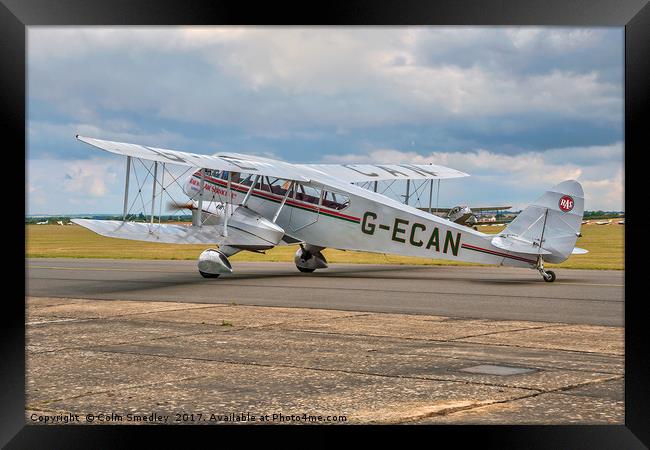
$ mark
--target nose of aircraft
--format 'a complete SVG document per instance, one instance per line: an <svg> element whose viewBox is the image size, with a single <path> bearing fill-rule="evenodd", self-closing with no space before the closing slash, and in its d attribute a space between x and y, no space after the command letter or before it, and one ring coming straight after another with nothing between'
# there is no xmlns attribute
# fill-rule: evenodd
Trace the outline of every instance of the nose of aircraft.
<svg viewBox="0 0 650 450"><path fill-rule="evenodd" d="M185 194L189 197L194 198L200 189L200 172L197 172L189 176L188 176L183 185L183 190Z"/></svg>

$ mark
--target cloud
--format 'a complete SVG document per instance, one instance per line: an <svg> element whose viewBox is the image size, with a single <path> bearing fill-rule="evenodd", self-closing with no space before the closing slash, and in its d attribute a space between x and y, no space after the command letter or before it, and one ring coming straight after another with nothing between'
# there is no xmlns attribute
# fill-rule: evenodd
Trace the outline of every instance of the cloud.
<svg viewBox="0 0 650 450"><path fill-rule="evenodd" d="M118 180L123 179L124 165L122 158L113 157L78 160L35 159L27 159L26 179L29 187L27 199L27 214L67 214L87 212L106 211L107 206L111 211L118 204L122 194L121 190L118 186Z"/></svg>
<svg viewBox="0 0 650 450"><path fill-rule="evenodd" d="M624 199L624 187L623 170L621 167L612 178L607 178L583 181L583 187L585 191L585 205L593 205L590 209L601 210L625 210Z"/></svg>
<svg viewBox="0 0 650 450"><path fill-rule="evenodd" d="M450 167L470 174L470 178L465 178L451 181L452 189L464 196L478 198L487 203L493 203L498 201L511 202L515 208L522 208L553 185L568 179L574 179L581 182L585 191L586 209L623 210L623 146L620 142L605 146L553 149L546 152L530 152L513 155L500 154L481 149L465 152L436 152L426 155L393 149L376 149L363 154L333 155L325 155L322 159L322 163L402 163L425 164L432 163ZM580 163L588 153L592 156L589 165L584 165ZM459 197L448 195L446 201L459 201Z"/></svg>
<svg viewBox="0 0 650 450"><path fill-rule="evenodd" d="M502 29L417 27L413 28L361 28L195 27L189 28L173 27L169 28L30 29L29 52L30 96L48 101L63 112L83 120L97 119L102 110L136 112L174 120L220 125L228 124L256 132L279 128L292 129L322 126L353 128L394 124L431 123L451 115L457 118L496 117L524 112L615 121L620 119L622 110L622 84L601 77L601 64L622 69L622 58L583 66L579 51L597 52L608 36L608 30ZM539 59L559 54L574 59L572 67L563 63L540 65Z"/></svg>
<svg viewBox="0 0 650 450"><path fill-rule="evenodd" d="M545 30L540 28L519 28L504 31L509 38L510 37L513 47L520 49L534 47L541 47L558 51L573 51L584 48L592 48L599 44L602 38L602 32L594 29L572 29L550 28Z"/></svg>
<svg viewBox="0 0 650 450"><path fill-rule="evenodd" d="M185 151L197 151L201 153L212 153L220 150L220 144L212 140L199 139L185 136L165 129L160 129L153 132L143 129L131 122L124 120L110 120L102 122L102 126L91 123L83 122L55 123L39 121L31 122L28 130L29 144L28 154L32 157L42 159L55 158L52 149L59 147L67 149L65 159L91 158L96 154L96 150L86 144L79 142L76 138L76 134L102 139L146 145L152 145L157 147L175 149Z"/></svg>
<svg viewBox="0 0 650 450"><path fill-rule="evenodd" d="M107 175L97 181L100 169L92 164L97 152L73 139L76 133L107 139L203 153L221 150L272 155L294 162L337 161L370 158L422 161L432 158L475 175L468 182L452 183L454 195L440 199L454 203L460 197L488 202L501 199L504 192L513 194L512 201L525 203L560 178L577 177L583 180L592 205L620 205L616 167L621 167L620 144L610 144L623 140L623 28L501 27L29 27L28 32L28 164L47 179L29 178L35 189L28 196L43 195L49 208L77 212L82 208L121 210L120 196L111 194L119 184L124 161L118 161L116 180Z"/></svg>
<svg viewBox="0 0 650 450"><path fill-rule="evenodd" d="M123 211L123 206L125 179L125 158L116 155L86 159L65 160L47 159L28 159L26 175L27 214L117 213ZM141 212L147 215L151 212L152 181L153 177L151 162L132 159L129 195L129 212L136 214ZM159 164L157 173L159 184L164 182L166 191L160 204L160 184L157 185L156 215L161 205L164 212L170 212L165 209L168 201L182 202L188 199L182 192L183 178L191 173L191 167L166 165L164 178L162 168Z"/></svg>
<svg viewBox="0 0 650 450"><path fill-rule="evenodd" d="M91 160L83 160L67 163L65 169L63 185L63 189L68 192L86 194L96 197L102 197L106 195L109 186L113 185L117 178L116 171L114 165L107 165L105 161Z"/></svg>

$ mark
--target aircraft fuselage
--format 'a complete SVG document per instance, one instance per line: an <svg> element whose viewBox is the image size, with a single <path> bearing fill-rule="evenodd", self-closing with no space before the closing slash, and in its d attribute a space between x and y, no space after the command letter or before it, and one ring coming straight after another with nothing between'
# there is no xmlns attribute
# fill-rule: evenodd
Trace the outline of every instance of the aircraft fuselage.
<svg viewBox="0 0 650 450"><path fill-rule="evenodd" d="M349 193L328 192L313 186L298 187L291 190L275 222L290 236L318 247L392 254L437 259L455 260L522 267L530 267L536 264L535 256L516 254L494 247L490 242L493 236L485 234L409 206L400 204L390 205ZM288 182L284 181L284 190L279 183L274 185L272 178L263 177L251 193L246 206L269 220L275 216L284 198ZM203 205L213 202L221 204L226 201L228 181L220 176L205 175ZM231 203L235 205L242 204L253 180L249 179L231 182ZM197 200L201 184L201 177L198 171L187 179L184 188L185 192L192 200ZM334 198L338 201L327 200Z"/></svg>

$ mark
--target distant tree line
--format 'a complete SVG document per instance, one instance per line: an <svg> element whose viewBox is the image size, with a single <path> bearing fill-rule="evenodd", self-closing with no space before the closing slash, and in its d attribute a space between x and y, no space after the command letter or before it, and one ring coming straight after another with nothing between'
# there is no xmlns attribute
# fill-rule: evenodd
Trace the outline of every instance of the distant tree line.
<svg viewBox="0 0 650 450"><path fill-rule="evenodd" d="M86 215L60 216L35 216L25 217L25 224L34 224L41 222L48 221L49 224L57 224L58 221L66 224L70 222L71 218L80 218L106 220L122 220L123 216L121 214L117 215L99 214L90 214ZM163 215L161 216L154 216L154 221L167 222L171 221L176 222L191 222L193 216L189 215ZM140 214L127 217L129 221L142 222L146 222L150 221L150 216L140 213Z"/></svg>
<svg viewBox="0 0 650 450"><path fill-rule="evenodd" d="M584 219L608 219L619 218L624 216L624 212L618 211L605 211L600 210L596 211L584 211Z"/></svg>

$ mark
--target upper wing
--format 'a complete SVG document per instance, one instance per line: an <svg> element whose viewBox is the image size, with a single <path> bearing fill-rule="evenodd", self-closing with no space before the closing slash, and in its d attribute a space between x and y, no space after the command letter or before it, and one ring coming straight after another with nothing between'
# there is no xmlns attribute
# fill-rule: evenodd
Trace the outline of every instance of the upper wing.
<svg viewBox="0 0 650 450"><path fill-rule="evenodd" d="M144 159L187 166L256 174L278 178L306 182L312 181L312 174L319 178L336 179L346 183L402 179L438 179L464 177L469 175L454 169L437 165L383 164L292 164L281 161L256 156L233 153L219 153L212 155L207 155L150 147L141 145L103 140L76 135L79 140L109 152Z"/></svg>
<svg viewBox="0 0 650 450"><path fill-rule="evenodd" d="M443 166L435 165L392 164L297 164L294 167L305 167L349 183L355 182L376 181L400 179L442 179L464 177L469 175L463 172Z"/></svg>
<svg viewBox="0 0 650 450"><path fill-rule="evenodd" d="M212 156L151 147L134 144L109 141L76 135L77 139L88 144L113 153L144 159L187 166L237 172L250 173L291 180L308 182L309 178L305 177L300 169L294 165L280 161L259 157L234 153L219 153Z"/></svg>

